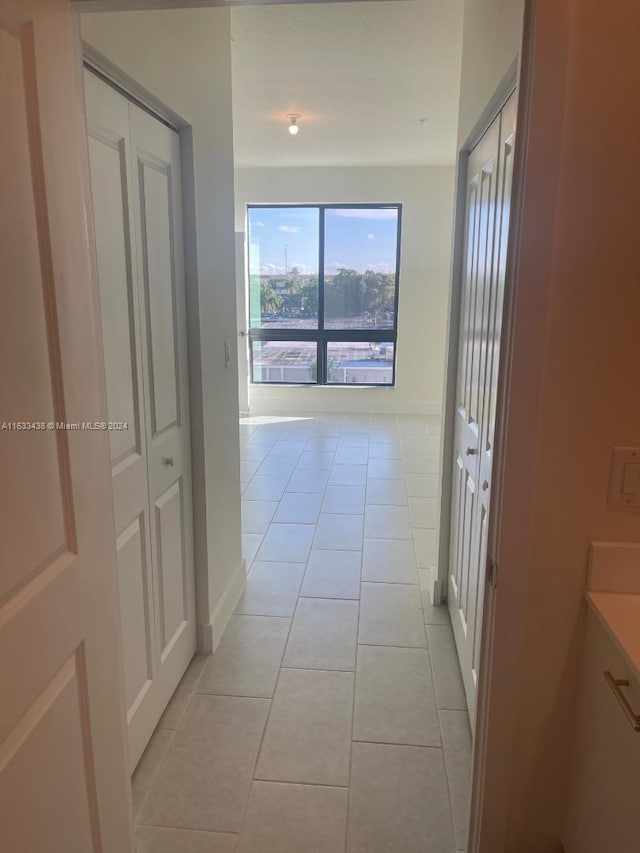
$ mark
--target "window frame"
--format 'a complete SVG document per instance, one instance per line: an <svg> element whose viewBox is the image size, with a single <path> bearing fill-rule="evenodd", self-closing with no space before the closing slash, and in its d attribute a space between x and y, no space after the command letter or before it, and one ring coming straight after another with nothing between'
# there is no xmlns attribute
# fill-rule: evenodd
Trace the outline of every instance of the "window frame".
<svg viewBox="0 0 640 853"><path fill-rule="evenodd" d="M402 203L398 202L374 203L302 203L288 204L252 203L246 205L246 270L250 269L249 211L253 209L275 209L313 208L319 210L318 322L318 329L272 329L252 328L249 320L247 327L251 384L259 386L278 385L282 386L305 387L321 386L334 388L347 387L394 388L396 384L397 346L402 232ZM393 327L388 329L325 329L324 293L325 285L324 265L325 257L325 211L339 209L390 209L397 209L397 232ZM392 383L378 383L355 382L349 383L328 382L327 344L341 342L345 343L356 342L393 343ZM317 369L315 382L297 383L286 381L254 381L253 341L302 341L317 342ZM250 308L247 300L248 314L250 318Z"/></svg>

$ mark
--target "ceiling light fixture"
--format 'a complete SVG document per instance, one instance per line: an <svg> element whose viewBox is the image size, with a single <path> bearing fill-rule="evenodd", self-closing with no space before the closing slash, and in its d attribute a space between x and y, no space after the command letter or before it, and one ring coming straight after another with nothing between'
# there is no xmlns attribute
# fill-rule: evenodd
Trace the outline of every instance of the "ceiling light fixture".
<svg viewBox="0 0 640 853"><path fill-rule="evenodd" d="M291 121L288 128L290 134L294 135L298 134L299 130L299 126L297 123L298 119L301 118L301 114L287 114L287 118Z"/></svg>

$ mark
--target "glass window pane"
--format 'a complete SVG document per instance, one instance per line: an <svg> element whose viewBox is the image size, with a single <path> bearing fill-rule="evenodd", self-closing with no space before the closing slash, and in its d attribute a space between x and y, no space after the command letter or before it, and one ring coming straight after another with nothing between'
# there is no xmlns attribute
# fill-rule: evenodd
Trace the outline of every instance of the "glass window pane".
<svg viewBox="0 0 640 853"><path fill-rule="evenodd" d="M249 278L249 308L250 328L299 329L318 329L319 209L298 207L248 208Z"/></svg>
<svg viewBox="0 0 640 853"><path fill-rule="evenodd" d="M342 384L393 385L394 352L395 345L391 342L328 342L327 347L327 384Z"/></svg>
<svg viewBox="0 0 640 853"><path fill-rule="evenodd" d="M274 383L311 384L317 382L317 343L313 341L297 341L293 342L279 341L252 341L251 347L253 371L252 376L254 383Z"/></svg>
<svg viewBox="0 0 640 853"><path fill-rule="evenodd" d="M325 294L324 299L325 329L394 329L394 319L397 265L398 207L377 208L330 208L325 210L324 259Z"/></svg>

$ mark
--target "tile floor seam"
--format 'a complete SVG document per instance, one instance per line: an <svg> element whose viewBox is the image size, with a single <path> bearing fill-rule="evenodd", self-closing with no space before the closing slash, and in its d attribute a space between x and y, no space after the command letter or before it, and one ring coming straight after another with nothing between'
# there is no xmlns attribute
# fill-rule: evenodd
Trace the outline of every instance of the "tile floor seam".
<svg viewBox="0 0 640 853"><path fill-rule="evenodd" d="M354 738L352 743L389 746L394 747L404 747L428 750L433 750L442 752L444 755L444 749L442 745L436 746L427 744L409 743L394 741L375 740L359 738Z"/></svg>
<svg viewBox="0 0 640 853"><path fill-rule="evenodd" d="M355 666L353 684L353 690L351 720L350 752L349 757L347 794L346 817L344 847L344 853L348 853L349 822L351 801L351 787L352 771L354 734L355 720L355 706L357 686L358 654L358 643L360 628L361 594L362 586L362 550L361 555L360 582L360 597L358 600L358 613L356 631Z"/></svg>
<svg viewBox="0 0 640 853"><path fill-rule="evenodd" d="M294 671L299 671L313 673L331 672L333 673L338 672L348 674L354 674L356 669L341 669L324 667L312 668L314 667L289 666L284 664L279 668Z"/></svg>
<svg viewBox="0 0 640 853"><path fill-rule="evenodd" d="M164 829L177 830L188 833L190 832L204 835L217 836L226 836L238 839L240 834L226 830L210 830L197 828L193 828L181 826L175 826L146 823L138 821L136 821L136 827L139 827L147 829Z"/></svg>
<svg viewBox="0 0 640 853"><path fill-rule="evenodd" d="M381 641L371 642L359 641L358 645L370 647L382 647L386 648L409 649L418 649L425 650L429 647L425 645L420 646L416 645L406 645L400 646L395 643L386 643ZM442 709L438 708L438 710L455 710L453 709Z"/></svg>
<svg viewBox="0 0 640 853"><path fill-rule="evenodd" d="M447 789L450 816L454 839L454 845L455 843L455 828L454 813L452 789L450 779L450 770L444 747L444 739L442 731L442 726L440 713L440 709L438 709L437 718L438 716L438 723L442 745L442 753L444 770Z"/></svg>
<svg viewBox="0 0 640 853"><path fill-rule="evenodd" d="M299 595L298 598L309 599L317 601L317 600L338 601L360 601L359 597L350 596L346 597L345 596L315 595L311 595L308 594L304 595ZM337 550L342 550L340 549L334 549ZM354 551L353 553L358 553Z"/></svg>
<svg viewBox="0 0 640 853"><path fill-rule="evenodd" d="M333 784L312 782L304 782L297 780L277 779L273 779L266 776L256 777L251 781L258 782L262 782L270 784L291 785L308 787L313 788L326 788L333 789L348 790L348 785Z"/></svg>
<svg viewBox="0 0 640 853"><path fill-rule="evenodd" d="M283 663L297 611L300 598L300 594L298 593L291 618L289 629L286 640L284 644L277 675L273 690L269 708L256 756L252 776L252 781L256 781L256 773L268 725L270 719L274 701L283 667ZM312 548L310 548L309 554L305 563L305 567L303 572L299 589L302 589L308 566L309 556ZM247 799L241 822L241 831L245 820L249 799ZM315 536L315 530L312 539L312 546ZM325 496L323 491L322 496ZM317 527L317 521L315 526Z"/></svg>
<svg viewBox="0 0 640 853"><path fill-rule="evenodd" d="M428 633L425 626L425 633L427 636L427 650L435 701L437 717L441 743L443 763L446 783L449 806L451 824L455 843L455 824L454 819L453 796L450 780L450 770L446 755L444 748L444 740L441 715L440 713L441 709L438 704L438 696L435 687L435 681L432 657L428 639Z"/></svg>
<svg viewBox="0 0 640 853"><path fill-rule="evenodd" d="M277 675L271 698L269 700L269 708L266 717L256 755L251 775L248 794L242 811L242 815L239 822L239 827L238 836L240 836L244 827L251 795L253 784L256 779L256 773L260 756L262 749L267 728L271 714L276 693L282 670L282 663L288 642L291 633L291 629L297 608L297 600L293 615L292 615L287 638L284 644Z"/></svg>
<svg viewBox="0 0 640 853"><path fill-rule="evenodd" d="M175 730L166 730L172 732L160 760L157 764L156 770L152 773L151 778L144 796L137 809L137 815L134 815L134 821L135 825L141 825L138 816L142 814L144 806L149 796L156 778L158 776L160 769L163 764L169 749L174 739L177 729ZM139 765L140 761L136 766L136 770Z"/></svg>

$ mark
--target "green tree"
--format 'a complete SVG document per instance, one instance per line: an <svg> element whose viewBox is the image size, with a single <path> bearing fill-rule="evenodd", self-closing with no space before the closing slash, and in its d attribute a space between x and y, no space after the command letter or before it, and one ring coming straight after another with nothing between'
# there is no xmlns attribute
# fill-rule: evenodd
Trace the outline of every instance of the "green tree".
<svg viewBox="0 0 640 853"><path fill-rule="evenodd" d="M261 280L260 287L260 299L261 315L275 313L279 310L282 302L281 297L276 293L271 285L267 282Z"/></svg>
<svg viewBox="0 0 640 853"><path fill-rule="evenodd" d="M325 303L327 315L333 318L344 318L352 316L358 316L363 313L364 287L363 275L355 270L341 267L333 278L327 281L325 292Z"/></svg>
<svg viewBox="0 0 640 853"><path fill-rule="evenodd" d="M316 318L318 313L318 279L314 277L303 282L301 289L301 313L303 317L310 318Z"/></svg>

